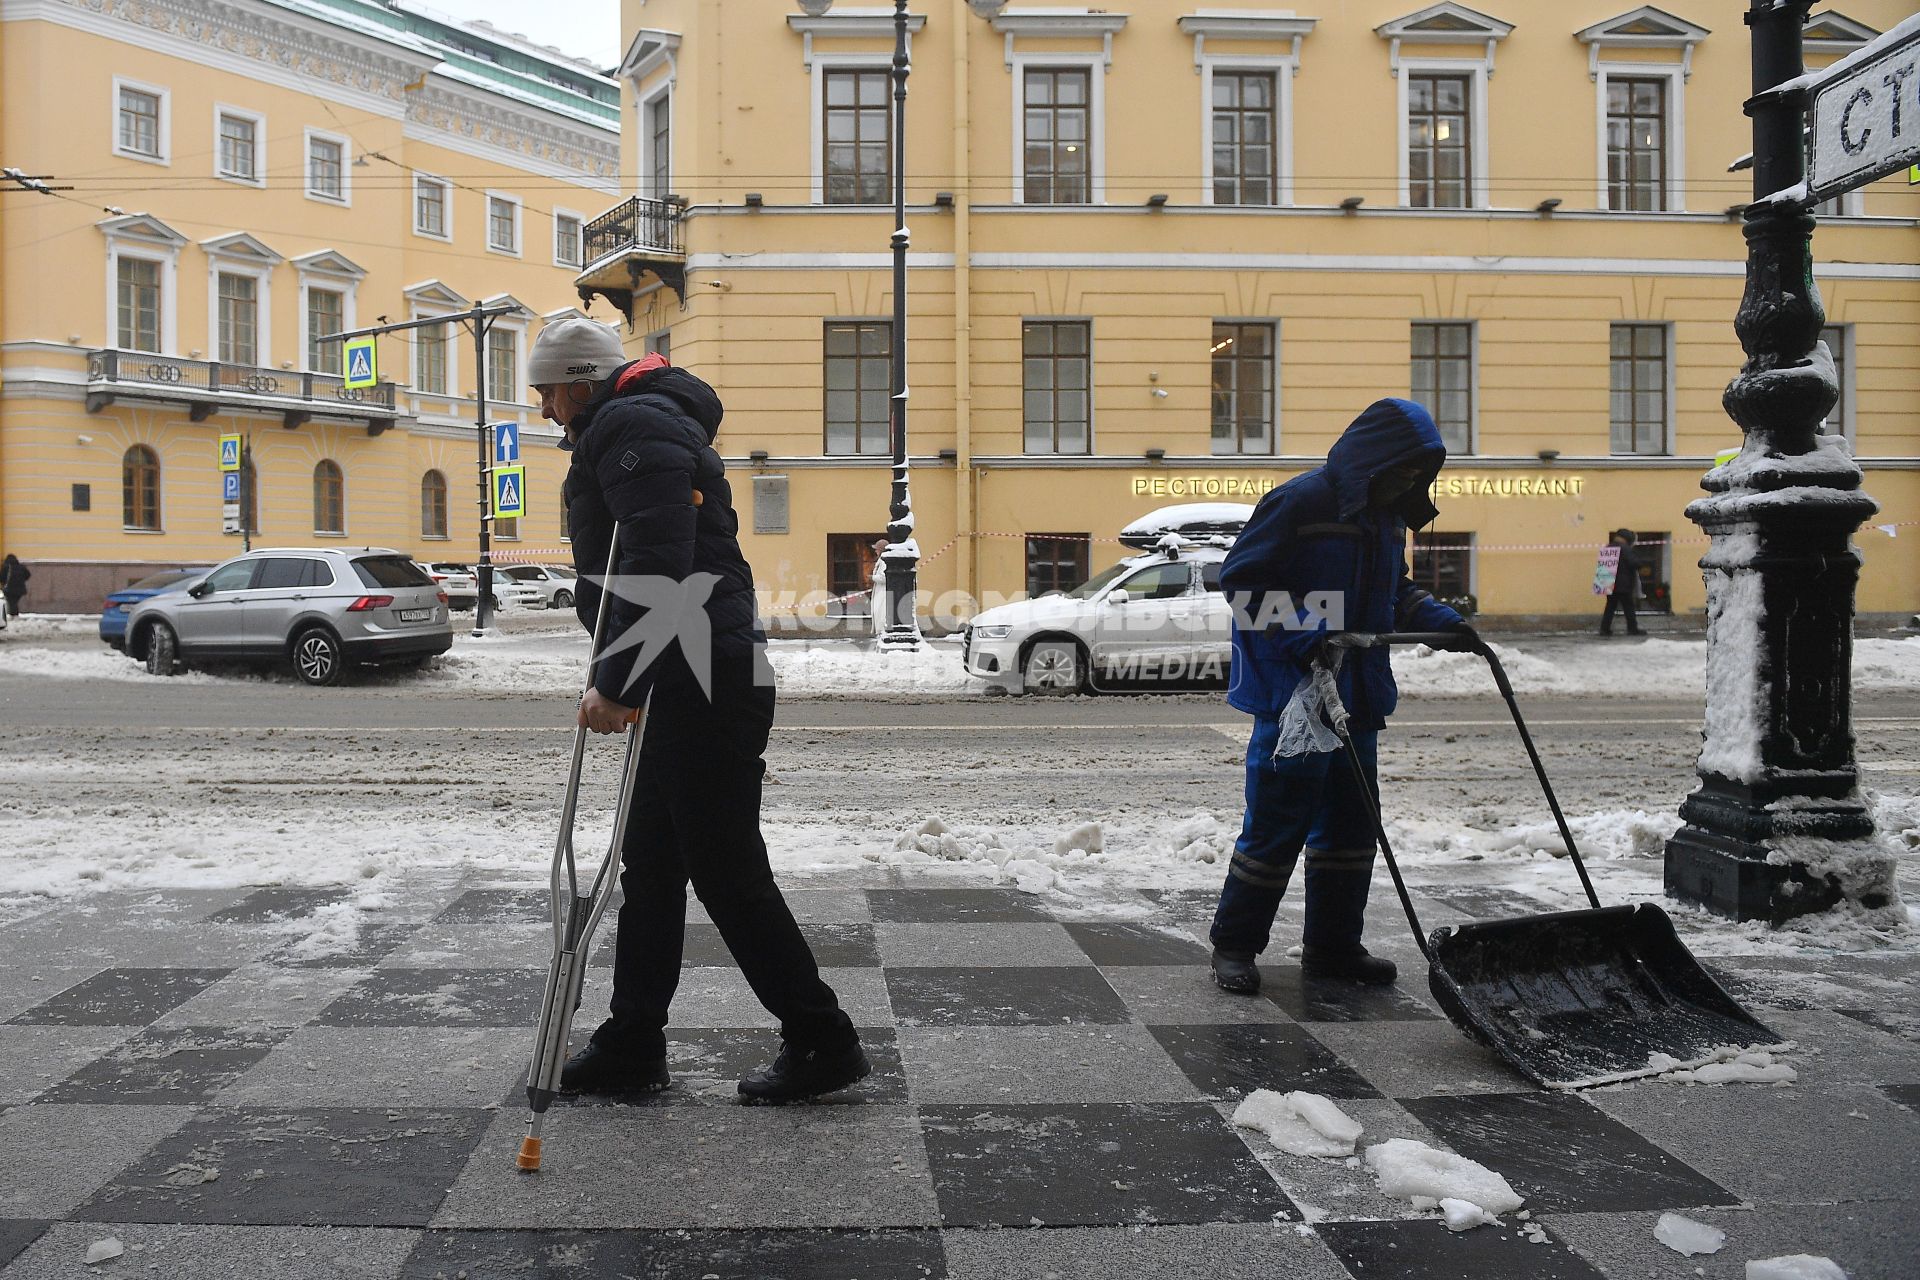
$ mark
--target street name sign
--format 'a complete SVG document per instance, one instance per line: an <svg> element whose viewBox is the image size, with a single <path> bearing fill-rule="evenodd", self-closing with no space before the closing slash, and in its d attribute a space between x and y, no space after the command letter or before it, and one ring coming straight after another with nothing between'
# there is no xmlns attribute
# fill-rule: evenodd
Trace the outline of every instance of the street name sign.
<svg viewBox="0 0 1920 1280"><path fill-rule="evenodd" d="M377 384L377 360L374 337L370 337L348 340L344 346L344 386L349 389L371 388Z"/></svg>
<svg viewBox="0 0 1920 1280"><path fill-rule="evenodd" d="M496 519L518 518L525 514L525 466L515 465L495 468L491 473L492 516Z"/></svg>
<svg viewBox="0 0 1920 1280"><path fill-rule="evenodd" d="M1810 98L1811 152L1806 199L1814 203L1853 190L1879 178L1910 168L1920 161L1920 15L1915 15L1829 68L1802 78Z"/></svg>
<svg viewBox="0 0 1920 1280"><path fill-rule="evenodd" d="M220 471L228 473L237 473L241 468L241 436L237 434L224 434L219 437L219 451Z"/></svg>
<svg viewBox="0 0 1920 1280"><path fill-rule="evenodd" d="M506 466L520 462L520 440L518 423L502 422L494 425L494 462L496 466Z"/></svg>

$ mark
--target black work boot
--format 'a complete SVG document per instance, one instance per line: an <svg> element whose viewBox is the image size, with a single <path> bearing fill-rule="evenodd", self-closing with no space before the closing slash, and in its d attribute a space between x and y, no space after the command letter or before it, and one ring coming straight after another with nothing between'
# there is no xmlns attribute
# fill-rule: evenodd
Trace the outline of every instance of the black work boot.
<svg viewBox="0 0 1920 1280"><path fill-rule="evenodd" d="M1357 945L1349 950L1332 950L1309 947L1303 947L1301 965L1304 976L1313 979L1344 981L1365 985L1384 985L1393 983L1397 976L1397 966L1390 960L1372 955L1362 946Z"/></svg>
<svg viewBox="0 0 1920 1280"><path fill-rule="evenodd" d="M778 1104L804 1100L844 1089L866 1077L870 1071L870 1064L859 1044L855 1042L842 1048L802 1050L790 1045L784 1047L771 1067L751 1075L739 1082L738 1093L744 1104Z"/></svg>
<svg viewBox="0 0 1920 1280"><path fill-rule="evenodd" d="M1228 951L1217 948L1212 953L1211 965L1215 981L1222 990L1237 994L1256 994L1260 989L1261 979L1252 953Z"/></svg>
<svg viewBox="0 0 1920 1280"><path fill-rule="evenodd" d="M563 1067L559 1088L562 1094L613 1094L658 1092L670 1086L670 1078L665 1057L649 1059L595 1039L568 1060Z"/></svg>

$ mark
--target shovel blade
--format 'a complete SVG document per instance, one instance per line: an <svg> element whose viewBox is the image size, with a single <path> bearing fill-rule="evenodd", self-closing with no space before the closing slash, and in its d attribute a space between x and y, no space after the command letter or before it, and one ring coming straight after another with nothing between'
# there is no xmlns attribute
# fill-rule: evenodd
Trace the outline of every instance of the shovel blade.
<svg viewBox="0 0 1920 1280"><path fill-rule="evenodd" d="M1703 1061L1724 1047L1774 1049L1782 1039L1749 1014L1715 982L1681 942L1668 915L1656 905L1644 904L1547 914L1441 929L1432 936L1430 986L1442 1008L1455 1023L1533 1081L1549 1088L1581 1088L1654 1074L1673 1067L1649 1062L1656 1053L1685 1064Z"/></svg>

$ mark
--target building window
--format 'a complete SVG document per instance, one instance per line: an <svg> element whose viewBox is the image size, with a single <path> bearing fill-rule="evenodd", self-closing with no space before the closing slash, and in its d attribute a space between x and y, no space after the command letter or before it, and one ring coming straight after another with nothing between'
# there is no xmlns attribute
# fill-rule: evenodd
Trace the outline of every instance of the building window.
<svg viewBox="0 0 1920 1280"><path fill-rule="evenodd" d="M1474 533L1443 533L1427 531L1414 533L1410 575L1412 582L1462 613L1472 613Z"/></svg>
<svg viewBox="0 0 1920 1280"><path fill-rule="evenodd" d="M1408 85L1408 198L1411 208L1468 208L1472 202L1471 107L1472 77L1463 75L1410 74Z"/></svg>
<svg viewBox="0 0 1920 1280"><path fill-rule="evenodd" d="M1275 184L1278 171L1276 147L1277 130L1276 77L1272 72L1215 72L1212 77L1212 125L1211 130L1213 202L1218 205L1271 205L1277 203Z"/></svg>
<svg viewBox="0 0 1920 1280"><path fill-rule="evenodd" d="M448 325L442 324L423 327L414 331L415 379L414 384L417 391L437 395L448 395Z"/></svg>
<svg viewBox="0 0 1920 1280"><path fill-rule="evenodd" d="M515 541L519 540L519 517L499 517L491 521L493 537L498 540ZM504 577L496 567L495 578L496 583L503 581Z"/></svg>
<svg viewBox="0 0 1920 1280"><path fill-rule="evenodd" d="M1833 362L1838 393L1834 406L1823 421L1823 432L1852 440L1854 436L1854 425L1848 412L1850 396L1848 353L1848 327L1843 325L1825 325L1820 332L1820 339L1826 343Z"/></svg>
<svg viewBox="0 0 1920 1280"><path fill-rule="evenodd" d="M1611 325L1610 420L1612 453L1619 455L1658 455L1667 453L1668 388L1669 380L1666 327L1660 324L1618 323Z"/></svg>
<svg viewBox="0 0 1920 1280"><path fill-rule="evenodd" d="M340 333L344 329L345 295L337 290L309 287L306 292L307 368L314 372L336 375L341 374L343 345L340 341L320 342L321 337Z"/></svg>
<svg viewBox="0 0 1920 1280"><path fill-rule="evenodd" d="M122 85L118 90L118 150L123 154L156 160L164 160L164 147L162 117L162 94Z"/></svg>
<svg viewBox="0 0 1920 1280"><path fill-rule="evenodd" d="M1672 534L1668 531L1635 531L1635 542L1631 557L1640 588L1639 611L1650 613L1671 613Z"/></svg>
<svg viewBox="0 0 1920 1280"><path fill-rule="evenodd" d="M824 73L824 201L830 204L884 204L892 198L892 119L889 107L890 75L886 70L831 70Z"/></svg>
<svg viewBox="0 0 1920 1280"><path fill-rule="evenodd" d="M1023 99L1023 153L1024 202L1034 204L1077 204L1091 201L1091 71L1085 68L1026 69Z"/></svg>
<svg viewBox="0 0 1920 1280"><path fill-rule="evenodd" d="M1090 452L1090 326L1085 322L1027 322L1023 324L1023 412L1025 452L1032 454L1082 454Z"/></svg>
<svg viewBox="0 0 1920 1280"><path fill-rule="evenodd" d="M258 300L259 282L251 275L220 271L217 278L218 330L218 359L224 364L251 366L258 365Z"/></svg>
<svg viewBox="0 0 1920 1280"><path fill-rule="evenodd" d="M558 265L578 268L582 264L582 220L577 216L556 211L554 215L554 262Z"/></svg>
<svg viewBox="0 0 1920 1280"><path fill-rule="evenodd" d="M307 142L307 194L330 201L345 201L345 177L344 148L341 142L333 139L309 135Z"/></svg>
<svg viewBox="0 0 1920 1280"><path fill-rule="evenodd" d="M1025 538L1027 591L1030 597L1038 597L1048 593L1070 591L1087 581L1089 574L1090 535L1086 533L1042 533L1029 535Z"/></svg>
<svg viewBox="0 0 1920 1280"><path fill-rule="evenodd" d="M883 533L827 534L827 587L829 616L870 616L873 572L878 561L877 546L886 540Z"/></svg>
<svg viewBox="0 0 1920 1280"><path fill-rule="evenodd" d="M519 403L519 380L517 374L517 333L496 325L488 330L486 342L487 356L487 394L491 400L502 403Z"/></svg>
<svg viewBox="0 0 1920 1280"><path fill-rule="evenodd" d="M448 200L449 192L448 183L416 174L414 182L414 229L416 233L437 238L451 238Z"/></svg>
<svg viewBox="0 0 1920 1280"><path fill-rule="evenodd" d="M1414 322L1411 333L1411 398L1429 409L1449 454L1472 453L1473 394L1472 389L1473 334L1470 322Z"/></svg>
<svg viewBox="0 0 1920 1280"><path fill-rule="evenodd" d="M344 480L341 468L332 460L324 459L315 466L313 474L313 529L316 534L343 534L345 530L344 509Z"/></svg>
<svg viewBox="0 0 1920 1280"><path fill-rule="evenodd" d="M825 326L824 353L825 415L825 452L829 454L884 454L890 451L890 400L891 388L890 341L891 325L886 322L830 322Z"/></svg>
<svg viewBox="0 0 1920 1280"><path fill-rule="evenodd" d="M671 360L671 330L663 329L646 335L643 339L643 354L658 354L664 359Z"/></svg>
<svg viewBox="0 0 1920 1280"><path fill-rule="evenodd" d="M161 349L162 264L151 260L121 256L116 259L117 291L117 322L116 345L123 349L158 353Z"/></svg>
<svg viewBox="0 0 1920 1280"><path fill-rule="evenodd" d="M134 445L123 454L123 526L129 530L160 531L160 467L157 455L148 445Z"/></svg>
<svg viewBox="0 0 1920 1280"><path fill-rule="evenodd" d="M662 199L671 191L671 94L663 93L647 102L645 110L644 155L644 170L648 183L648 194L655 199Z"/></svg>
<svg viewBox="0 0 1920 1280"><path fill-rule="evenodd" d="M1663 77L1637 78L1609 76L1606 83L1607 109L1608 200L1610 210L1658 211L1667 209L1666 173L1668 81Z"/></svg>
<svg viewBox="0 0 1920 1280"><path fill-rule="evenodd" d="M261 170L259 151L260 121L254 117L223 111L218 115L217 138L218 176L249 182L260 182Z"/></svg>
<svg viewBox="0 0 1920 1280"><path fill-rule="evenodd" d="M517 201L509 198L490 194L487 199L488 213L488 248L493 251L517 255L520 251L519 215L520 207Z"/></svg>
<svg viewBox="0 0 1920 1280"><path fill-rule="evenodd" d="M1214 323L1210 358L1212 371L1211 450L1214 454L1269 454L1275 450L1274 409L1274 327L1267 323Z"/></svg>

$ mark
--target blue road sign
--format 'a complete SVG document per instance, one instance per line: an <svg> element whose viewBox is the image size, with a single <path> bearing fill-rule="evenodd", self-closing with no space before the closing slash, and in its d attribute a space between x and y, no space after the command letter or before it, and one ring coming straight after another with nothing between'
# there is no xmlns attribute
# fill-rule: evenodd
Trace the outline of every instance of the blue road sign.
<svg viewBox="0 0 1920 1280"><path fill-rule="evenodd" d="M344 347L345 367L344 386L349 389L361 389L374 386L377 382L377 363L374 337L347 340Z"/></svg>
<svg viewBox="0 0 1920 1280"><path fill-rule="evenodd" d="M238 472L241 466L241 436L237 434L224 434L219 439L219 447L220 467L223 472Z"/></svg>
<svg viewBox="0 0 1920 1280"><path fill-rule="evenodd" d="M518 423L502 422L493 425L494 439L494 464L499 465L510 465L520 461L520 443Z"/></svg>
<svg viewBox="0 0 1920 1280"><path fill-rule="evenodd" d="M240 499L240 476L238 472L227 472L222 475L223 503L238 503Z"/></svg>

